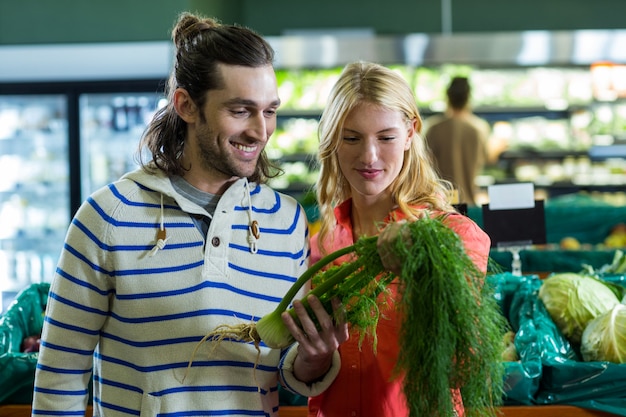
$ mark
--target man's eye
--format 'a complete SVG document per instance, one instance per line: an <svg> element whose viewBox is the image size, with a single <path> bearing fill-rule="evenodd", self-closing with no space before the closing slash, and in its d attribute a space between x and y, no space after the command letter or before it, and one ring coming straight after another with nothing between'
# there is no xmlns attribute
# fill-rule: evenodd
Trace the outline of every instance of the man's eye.
<svg viewBox="0 0 626 417"><path fill-rule="evenodd" d="M276 110L267 110L266 109L265 114L267 117L272 117L276 115Z"/></svg>

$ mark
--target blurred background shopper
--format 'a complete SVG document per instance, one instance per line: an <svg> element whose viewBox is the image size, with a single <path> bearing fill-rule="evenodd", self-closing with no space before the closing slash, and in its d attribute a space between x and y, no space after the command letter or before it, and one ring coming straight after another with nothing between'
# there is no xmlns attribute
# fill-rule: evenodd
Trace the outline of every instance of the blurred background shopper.
<svg viewBox="0 0 626 417"><path fill-rule="evenodd" d="M488 153L487 146L490 133L489 123L472 113L470 105L471 88L467 77L454 77L446 90L447 102L447 108L444 114L431 117L426 122L425 138L433 156L437 171L445 179L453 184L458 193L458 202L476 206L478 188L475 183L475 179L482 171L488 159Z"/></svg>

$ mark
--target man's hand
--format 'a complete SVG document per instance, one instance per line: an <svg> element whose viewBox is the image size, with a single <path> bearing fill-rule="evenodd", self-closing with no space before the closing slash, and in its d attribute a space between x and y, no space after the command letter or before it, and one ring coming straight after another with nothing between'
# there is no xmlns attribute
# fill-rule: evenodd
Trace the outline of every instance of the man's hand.
<svg viewBox="0 0 626 417"><path fill-rule="evenodd" d="M283 321L299 345L297 355L294 364L294 374L297 379L306 383L311 383L323 377L331 367L333 354L338 349L339 345L348 339L348 326L345 320L345 315L341 314L343 307L337 298L332 301L334 317L328 314L317 297L311 295L306 299L319 324L319 331L300 300L295 300L292 305L302 326L299 326L291 315L285 311L282 315Z"/></svg>

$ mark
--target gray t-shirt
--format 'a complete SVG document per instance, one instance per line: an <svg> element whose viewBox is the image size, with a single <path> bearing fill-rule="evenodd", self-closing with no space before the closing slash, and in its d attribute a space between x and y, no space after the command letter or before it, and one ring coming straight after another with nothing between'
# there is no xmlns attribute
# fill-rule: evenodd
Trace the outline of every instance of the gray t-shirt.
<svg viewBox="0 0 626 417"><path fill-rule="evenodd" d="M206 237L211 220L221 196L205 192L198 189L189 183L183 178L179 176L173 176L170 179L172 185L177 192L189 200L204 208L208 214L207 216L192 216L196 225L205 237Z"/></svg>

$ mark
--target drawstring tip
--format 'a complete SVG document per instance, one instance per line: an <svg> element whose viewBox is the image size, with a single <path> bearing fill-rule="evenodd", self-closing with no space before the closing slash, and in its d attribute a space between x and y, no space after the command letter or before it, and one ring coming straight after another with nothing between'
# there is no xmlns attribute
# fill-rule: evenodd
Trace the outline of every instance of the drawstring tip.
<svg viewBox="0 0 626 417"><path fill-rule="evenodd" d="M247 240L249 244L251 253L256 254L258 250L256 243L260 236L259 228L258 226L258 222L255 220L253 220L250 225L248 229L248 236Z"/></svg>
<svg viewBox="0 0 626 417"><path fill-rule="evenodd" d="M166 243L168 239L162 240L164 239L158 239L155 245L151 250L149 254L150 257L154 256L158 250L162 250L166 245Z"/></svg>
<svg viewBox="0 0 626 417"><path fill-rule="evenodd" d="M155 245L151 250L149 254L150 257L154 256L158 250L160 250L164 248L168 239L166 229L163 227L157 231L157 241Z"/></svg>
<svg viewBox="0 0 626 417"><path fill-rule="evenodd" d="M252 254L256 254L258 250L255 237L251 235L249 235L247 240L249 244L250 251Z"/></svg>

